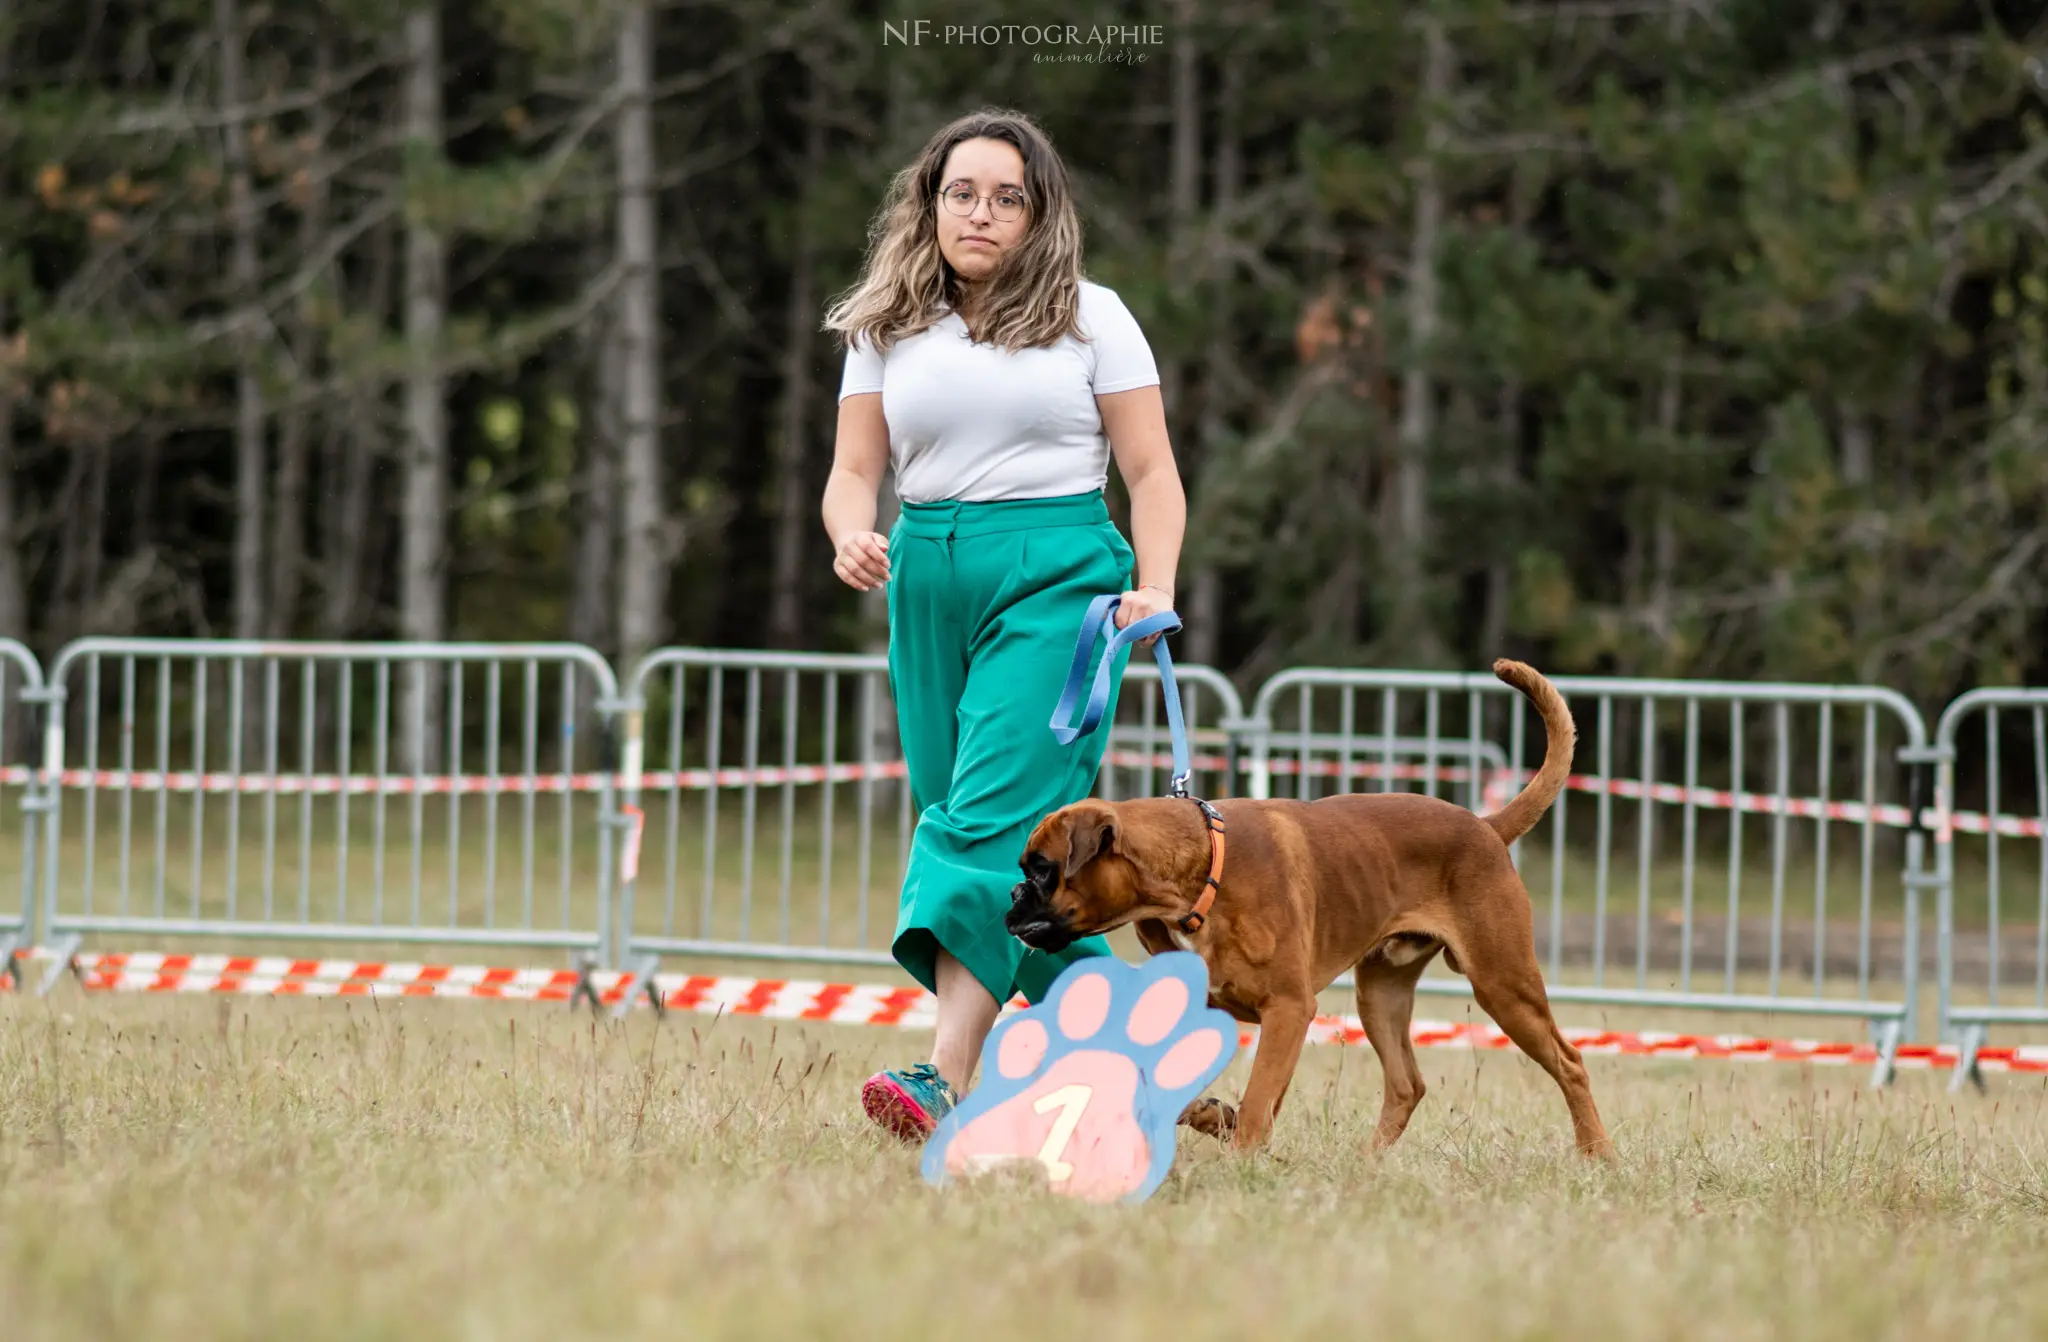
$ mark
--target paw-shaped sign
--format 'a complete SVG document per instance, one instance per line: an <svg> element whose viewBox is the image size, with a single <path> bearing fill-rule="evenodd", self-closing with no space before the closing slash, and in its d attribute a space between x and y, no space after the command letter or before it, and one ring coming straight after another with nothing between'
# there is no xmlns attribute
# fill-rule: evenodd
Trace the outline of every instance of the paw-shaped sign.
<svg viewBox="0 0 2048 1342"><path fill-rule="evenodd" d="M1163 1181L1175 1154L1175 1127L1185 1105L1222 1072L1237 1048L1237 1025L1226 1013L1207 1007L1207 967L1194 953L1170 952L1133 967L1107 956L1077 960L1062 973L1043 1002L999 1023L983 1049L980 1083L937 1127L925 1148L921 1169L931 1184L1015 1164L1037 1164L1052 1191L1098 1202L1145 1200Z"/></svg>

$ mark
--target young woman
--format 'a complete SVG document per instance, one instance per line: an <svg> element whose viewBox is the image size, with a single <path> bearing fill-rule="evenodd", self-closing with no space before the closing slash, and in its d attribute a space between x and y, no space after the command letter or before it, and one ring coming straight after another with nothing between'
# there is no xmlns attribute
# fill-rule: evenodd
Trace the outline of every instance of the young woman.
<svg viewBox="0 0 2048 1342"><path fill-rule="evenodd" d="M1027 836L1041 817L1089 794L1107 741L1107 725L1065 747L1048 730L1083 614L1094 596L1121 590L1118 627L1170 608L1187 507L1168 439L1155 360L1135 319L1113 291L1081 278L1081 231L1064 166L1043 132L1022 114L989 110L965 116L939 131L896 179L872 227L865 273L825 321L847 343L834 461L821 506L839 578L860 592L887 584L890 677L918 822L902 892L892 954L910 975L938 996L937 1033L929 1062L876 1073L863 1087L863 1107L876 1122L910 1141L925 1138L964 1093L1001 1005L1019 990L1035 1003L1071 959L1108 951L1099 937L1054 956L1023 947L1002 926ZM1111 452L1131 497L1132 545L1111 523L1103 497ZM893 463L902 510L889 537L874 532L882 474Z"/></svg>

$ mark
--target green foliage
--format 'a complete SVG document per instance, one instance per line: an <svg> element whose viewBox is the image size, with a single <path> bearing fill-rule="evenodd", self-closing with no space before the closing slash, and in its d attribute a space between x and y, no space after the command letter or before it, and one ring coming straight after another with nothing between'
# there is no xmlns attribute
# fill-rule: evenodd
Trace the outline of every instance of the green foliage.
<svg viewBox="0 0 2048 1342"><path fill-rule="evenodd" d="M542 69L579 72L593 59L609 50L616 30L618 0L490 0L484 7L492 28L510 48L538 57Z"/></svg>
<svg viewBox="0 0 2048 1342"><path fill-rule="evenodd" d="M802 327L813 390L801 487L805 642L829 646L861 637L857 599L832 584L814 511L833 434L839 355L815 322L856 275L888 176L946 119L986 102L1034 113L1067 155L1084 210L1087 273L1122 292L1182 392L1167 414L1193 505L1183 573L1214 564L1227 588L1218 658L1236 670L1302 660L1479 663L1507 651L1564 671L1888 681L1929 702L1972 680L2048 676L2048 114L2030 36L1944 5L1849 6L1770 0L1566 19L1526 0L1441 0L1089 15L1088 22L1165 23L1167 41L1128 65L1046 61L1024 45L885 45L876 13L838 3L736 0L654 11L665 501L678 534L670 631L681 642L758 643L772 595L786 333ZM617 235L611 84L619 0L497 0L466 12L444 8L446 142L401 142L403 0L331 0L302 13L248 6L261 320L252 354L233 336L232 233L209 6L116 6L96 25L51 0L11 7L0 128L0 364L12 391L36 616L86 604L83 561L45 562L67 532L69 454L85 442L154 466L150 544L174 556L185 589L147 622L162 633L226 623L235 370L252 357L274 421L303 410L320 445L308 510L321 525L344 483L331 443L374 440L374 525L395 511L396 387L425 358L450 375L455 623L508 638L567 632L579 484L605 429L602 327ZM1426 391L1421 606L1397 586L1394 482L1413 391ZM405 225L425 224L448 244L449 312L431 348L404 335ZM1198 209L1172 209L1176 41L1194 41ZM1416 233L1428 180L1439 192L1430 339L1415 340ZM1425 100L1425 22L1441 22L1454 60L1448 96ZM389 632L390 565L372 553L360 631ZM1045 22L1028 4L990 0L933 22ZM1236 135L1237 203L1220 208L1217 136ZM800 246L812 249L810 311L787 311ZM320 47L341 77L324 101L307 96ZM824 112L825 162L805 163L806 116ZM1242 92L1226 115L1222 89L1234 63ZM107 560L145 543L115 529Z"/></svg>

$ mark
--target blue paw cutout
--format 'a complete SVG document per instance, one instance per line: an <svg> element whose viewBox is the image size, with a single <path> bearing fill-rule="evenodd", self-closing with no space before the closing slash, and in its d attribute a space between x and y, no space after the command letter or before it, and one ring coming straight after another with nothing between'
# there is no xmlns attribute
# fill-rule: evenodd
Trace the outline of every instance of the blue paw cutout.
<svg viewBox="0 0 2048 1342"><path fill-rule="evenodd" d="M1062 973L1043 1002L999 1023L983 1048L980 1084L938 1126L923 1151L922 1174L933 1184L1011 1164L1037 1164L1053 1191L1094 1201L1143 1201L1163 1182L1175 1154L1175 1127L1184 1107L1224 1070L1237 1049L1237 1024L1227 1013L1207 1007L1208 973L1199 955L1171 951L1133 967L1106 955L1077 960Z"/></svg>

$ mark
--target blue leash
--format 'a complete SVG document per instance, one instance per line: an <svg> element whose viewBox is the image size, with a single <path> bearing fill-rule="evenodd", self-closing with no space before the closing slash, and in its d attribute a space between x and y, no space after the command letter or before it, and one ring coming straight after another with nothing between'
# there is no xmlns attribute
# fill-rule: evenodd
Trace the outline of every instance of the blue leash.
<svg viewBox="0 0 2048 1342"><path fill-rule="evenodd" d="M1084 617L1067 679L1052 719L1051 729L1061 745L1069 744L1099 726L1108 703L1113 662L1118 651L1145 638L1178 630L1183 626L1177 614L1169 610L1115 630L1110 622L1120 603L1120 595L1108 594L1095 598ZM1191 768L1189 747L1169 651L1163 635L1152 647L1159 670L1170 730L1173 762L1172 796L1187 797ZM1079 703L1095 644L1106 630L1111 634L1094 668L1093 682L1079 723L1067 725Z"/></svg>

